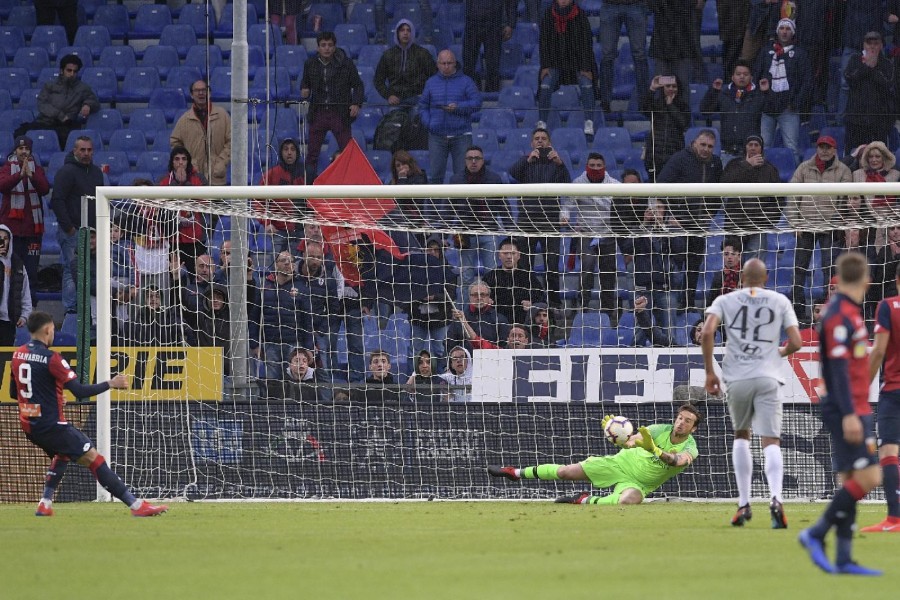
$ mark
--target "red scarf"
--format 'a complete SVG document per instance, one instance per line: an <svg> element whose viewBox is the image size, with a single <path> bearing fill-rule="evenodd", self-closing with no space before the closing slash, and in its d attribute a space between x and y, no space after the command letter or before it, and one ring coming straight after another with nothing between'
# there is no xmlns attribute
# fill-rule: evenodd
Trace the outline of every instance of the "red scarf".
<svg viewBox="0 0 900 600"><path fill-rule="evenodd" d="M593 183L601 183L605 180L606 171L605 167L598 169L593 169L589 167L586 167L586 174L589 181Z"/></svg>
<svg viewBox="0 0 900 600"><path fill-rule="evenodd" d="M727 269L723 269L723 277L722 290L723 294L733 291L739 287L740 277L740 271L736 269Z"/></svg>
<svg viewBox="0 0 900 600"><path fill-rule="evenodd" d="M551 13L554 19L554 24L556 33L562 34L566 33L568 23L574 20L579 13L580 12L576 4L571 4L571 10L566 14L560 14L558 5L554 3L551 8Z"/></svg>
<svg viewBox="0 0 900 600"><path fill-rule="evenodd" d="M885 175L886 171L876 171L871 169L867 169L865 182L886 182ZM893 203L894 199L882 196L874 196L870 202L872 207L883 207Z"/></svg>
<svg viewBox="0 0 900 600"><path fill-rule="evenodd" d="M833 159L827 163L823 161L817 156L815 158L815 164L818 170L822 173L832 164L835 159Z"/></svg>

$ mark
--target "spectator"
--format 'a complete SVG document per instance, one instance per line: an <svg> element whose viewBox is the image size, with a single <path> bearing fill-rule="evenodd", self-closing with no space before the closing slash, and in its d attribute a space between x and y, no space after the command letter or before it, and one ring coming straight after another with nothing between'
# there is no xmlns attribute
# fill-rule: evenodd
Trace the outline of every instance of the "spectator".
<svg viewBox="0 0 900 600"><path fill-rule="evenodd" d="M34 6L36 10L36 21L37 25L46 25L51 26L57 24L57 20L65 28L68 45L75 46L75 38L78 27L78 0L34 0Z"/></svg>
<svg viewBox="0 0 900 600"><path fill-rule="evenodd" d="M433 28L433 12L431 7L430 0L419 0L422 30L422 42L425 44L430 44L432 40ZM376 31L374 38L376 44L383 44L385 40L385 34L387 26L387 18L385 10L385 0L374 0L374 18ZM414 40L416 36L413 34L412 39Z"/></svg>
<svg viewBox="0 0 900 600"><path fill-rule="evenodd" d="M764 80L768 82L769 91L763 93L764 101L764 110L761 117L761 132L764 143L769 146L774 146L776 126L780 129L784 146L792 150L798 164L801 160L802 154L800 127L801 119L810 112L813 92L812 64L806 51L803 47L795 43L796 26L793 20L785 18L778 22L775 39L761 50L756 61L756 78L762 89Z"/></svg>
<svg viewBox="0 0 900 600"><path fill-rule="evenodd" d="M642 102L650 81L647 57L647 17L648 11L647 0L613 0L602 3L599 10L599 40L602 52L600 71L600 93L602 109L608 113L610 109L614 77L614 63L618 55L619 38L621 29L624 24L629 39L631 55L634 63L635 89L639 95L638 100Z"/></svg>
<svg viewBox="0 0 900 600"><path fill-rule="evenodd" d="M617 197L612 200L610 221L613 231L620 235L617 239L626 268L632 271L635 291L647 293L652 290L652 277L664 278L667 274L651 267L652 239L649 235L655 225L657 211L649 209L649 203L647 197ZM628 168L622 171L622 183L641 183L641 175L634 169Z"/></svg>
<svg viewBox="0 0 900 600"><path fill-rule="evenodd" d="M897 112L895 91L894 66L891 60L884 55L882 37L878 31L871 31L864 36L863 51L852 55L844 72L844 76L848 89L848 98L844 115L844 121L846 128L846 148L855 148L859 145L877 141L888 144L891 131L894 127Z"/></svg>
<svg viewBox="0 0 900 600"><path fill-rule="evenodd" d="M51 129L56 131L61 148L65 146L69 133L74 130L81 129L90 114L100 109L100 104L96 95L89 85L78 79L78 75L83 65L81 59L73 54L67 54L60 59L60 72L56 78L44 84L37 98L38 117L35 121L23 123L15 130L14 137L19 138L30 130L41 129Z"/></svg>
<svg viewBox="0 0 900 600"><path fill-rule="evenodd" d="M286 44L296 45L298 43L297 24L298 17L302 18L302 15L309 11L311 0L267 0L269 17L272 24L279 26L284 35Z"/></svg>
<svg viewBox="0 0 900 600"><path fill-rule="evenodd" d="M547 129L552 95L561 85L574 84L579 85L579 95L584 114L584 133L591 138L594 134L595 88L597 84L598 71L592 48L592 36L590 24L586 15L573 0L554 0L543 16L540 23L539 53L540 64L538 98L539 120L536 124L537 129Z"/></svg>
<svg viewBox="0 0 900 600"><path fill-rule="evenodd" d="M181 261L177 253L171 249L178 226L178 214L153 207L144 207L134 214L126 217L134 225L130 228L133 233L133 253L134 283L137 288L143 288L152 285L160 290L167 306L171 304L170 299L173 269L175 270L176 280L180 277ZM154 185L150 180L138 179L133 183L137 186ZM146 299L146 293L139 293L139 300Z"/></svg>
<svg viewBox="0 0 900 600"><path fill-rule="evenodd" d="M428 147L430 160L429 177L432 184L439 184L444 182L448 156L452 158L453 172L461 172L464 166L465 151L471 144L471 116L481 108L482 100L481 95L472 79L458 71L457 59L451 50L443 50L438 54L437 63L438 72L428 79L419 102L419 109L422 122L429 132Z"/></svg>
<svg viewBox="0 0 900 600"><path fill-rule="evenodd" d="M143 289L144 298L137 308L135 317L131 321L126 331L125 337L135 345L144 346L165 346L184 345L185 339L183 328L183 321L180 314L180 308L171 305L167 306L163 299L163 292L153 284Z"/></svg>
<svg viewBox="0 0 900 600"><path fill-rule="evenodd" d="M500 226L498 218L500 214L508 214L508 206L503 198L477 197L474 193L470 196L450 200L451 216L445 218L445 222L466 230L498 231ZM489 233L460 234L457 238L460 242L459 254L460 260L460 286L466 289L476 278L479 264L485 271L497 267L496 257L498 237ZM476 185L481 184L499 184L504 183L500 175L487 168L483 151L481 147L473 145L466 149L464 170L453 175L450 180L450 184Z"/></svg>
<svg viewBox="0 0 900 600"><path fill-rule="evenodd" d="M641 102L641 111L651 119L651 131L646 142L644 154L644 164L651 179L655 180L657 174L661 172L666 163L672 155L684 148L684 134L691 122L691 110L686 97L685 83L680 81L674 76L665 76L655 75L651 83L648 94L643 95Z"/></svg>
<svg viewBox="0 0 900 600"><path fill-rule="evenodd" d="M408 228L412 227L419 228L428 227L428 221L426 215L431 216L427 204L431 199L397 198L395 201L397 206L385 219L390 224L400 223L404 227ZM397 150L392 154L391 169L391 185L420 185L428 183L427 176L413 156L405 150ZM401 229L392 229L391 234L404 252L408 252L412 249L419 249L423 246L425 238L424 234Z"/></svg>
<svg viewBox="0 0 900 600"><path fill-rule="evenodd" d="M469 300L462 310L465 319L480 337L496 343L504 337L507 318L495 310L490 287L482 281L477 281L469 287ZM450 324L447 335L447 346L451 348L459 346L466 346L466 331L457 320Z"/></svg>
<svg viewBox="0 0 900 600"><path fill-rule="evenodd" d="M555 347L557 341L565 338L564 332L555 323L553 317L545 303L540 302L533 305L533 310L529 311L528 316L528 322L532 344L536 347L544 348Z"/></svg>
<svg viewBox="0 0 900 600"><path fill-rule="evenodd" d="M867 144L859 154L859 168L852 172L852 178L854 182L895 182L900 181L900 172L896 168L896 158L883 142L877 141ZM880 218L892 216L897 205L896 198L883 196L870 196L865 198L859 197L852 197L848 199L848 208L853 212L852 216L861 221L871 222L873 218Z"/></svg>
<svg viewBox="0 0 900 600"><path fill-rule="evenodd" d="M124 236L123 231L119 223L113 221L110 226L110 245L111 277L113 281L113 288L117 289L116 285L129 291L133 288L135 284L133 259L134 251L134 245L132 240Z"/></svg>
<svg viewBox="0 0 900 600"><path fill-rule="evenodd" d="M698 7L698 3L690 1L682 2L674 2L666 0L650 0L650 6L654 19L654 23L665 23L666 27L653 27L649 49L649 56L654 59L656 75L675 76L681 85L687 85L692 81L693 65L696 58L696 49L690 41L693 36L693 25Z"/></svg>
<svg viewBox="0 0 900 600"><path fill-rule="evenodd" d="M365 386L352 388L350 396L352 401L358 402L391 403L398 403L400 397L398 385L391 371L392 366L389 353L379 349L370 353L369 369L371 374L365 381Z"/></svg>
<svg viewBox="0 0 900 600"><path fill-rule="evenodd" d="M835 220L842 199L836 196L795 196L790 198L785 212L789 224L793 229L826 228L815 231L796 231L795 263L792 296L795 312L801 321L805 321L807 317L805 294L807 277L811 274L809 267L816 242L821 248L821 268L830 277L834 262L836 241ZM799 165L791 179L791 183L835 183L852 181L852 174L847 166L836 158L837 144L831 136L820 136L817 141L816 155Z"/></svg>
<svg viewBox="0 0 900 600"><path fill-rule="evenodd" d="M733 236L726 236L723 240L721 245L723 261L723 267L720 271L716 271L713 277L712 282L706 296L706 307L711 306L714 300L721 295L726 294L741 287L742 251L741 239Z"/></svg>
<svg viewBox="0 0 900 600"><path fill-rule="evenodd" d="M181 298L186 318L188 319L192 329L196 331L204 299L209 297L213 280L213 266L211 257L205 253L197 256L192 269L187 269L188 274L181 287Z"/></svg>
<svg viewBox="0 0 900 600"><path fill-rule="evenodd" d="M529 328L523 325L515 324L511 325L507 330L507 335L505 340L499 344L486 340L477 335L467 322L463 313L458 310L454 310L454 317L458 320L462 327L466 330L469 342L475 349L486 350L500 349L521 350L533 348L530 339L531 333Z"/></svg>
<svg viewBox="0 0 900 600"><path fill-rule="evenodd" d="M197 339L197 346L210 348L217 347L222 349L225 376L231 375L231 348L230 311L227 290L221 286L215 285L209 287L201 297L198 306L195 334Z"/></svg>
<svg viewBox="0 0 900 600"><path fill-rule="evenodd" d="M769 80L761 80L759 88L752 82L751 67L747 61L739 60L736 64L729 84L723 87L722 79L715 79L701 102L701 111L710 116L717 112L721 120L722 161L724 165L744 153L745 140L751 135L760 135L760 122L763 106L763 93L768 92Z"/></svg>
<svg viewBox="0 0 900 600"><path fill-rule="evenodd" d="M174 149L180 147L187 149L199 174L212 185L226 185L228 178L228 170L231 158L231 121L228 112L224 109L211 103L209 99L209 88L205 81L199 80L192 84L190 90L192 103L186 112L179 117L170 136L170 147Z"/></svg>
<svg viewBox="0 0 900 600"><path fill-rule="evenodd" d="M295 218L309 216L312 212L308 207L305 199L282 199L254 200L254 210L263 215L257 219L264 228L266 235L272 237L274 253L280 252L290 248L300 240L294 239L297 226L293 221L276 219L271 217ZM299 160L300 152L298 142L292 138L286 138L280 143L278 164L262 175L259 185L305 185L305 173L304 164Z"/></svg>
<svg viewBox="0 0 900 600"><path fill-rule="evenodd" d="M733 72L734 66L740 55L748 22L750 5L746 0L717 0L717 12L719 35L723 45L722 51L724 72L728 73Z"/></svg>
<svg viewBox="0 0 900 600"><path fill-rule="evenodd" d="M407 379L408 393L408 400L415 402L446 402L448 394L446 381L434 373L433 360L431 354L426 350L422 350L416 356L415 372Z"/></svg>
<svg viewBox="0 0 900 600"><path fill-rule="evenodd" d="M93 142L88 136L78 136L72 153L67 156L63 165L56 173L51 200L51 208L56 215L59 226L57 236L60 249L60 260L63 266L63 303L67 313L75 313L77 308L74 277L70 267L74 256L77 239L77 228L81 226L82 218L82 196L95 196L97 186L104 185L104 178L101 169L93 164ZM96 206L94 202L88 201L88 227L96 227Z"/></svg>
<svg viewBox="0 0 900 600"><path fill-rule="evenodd" d="M687 198L668 198L661 208L668 211L671 225L692 234L676 242L681 246L673 249L686 252L683 262L686 273L684 296L678 300L681 307L689 307L694 306L700 266L703 262L706 250L705 238L697 234L708 230L708 223L719 209L720 201L708 198L693 199L689 202ZM697 135L689 147L675 154L668 162L658 178L659 183L718 183L722 173L722 164L720 158L713 155L715 136L713 130L703 129Z"/></svg>
<svg viewBox="0 0 900 600"><path fill-rule="evenodd" d="M207 252L207 239L206 224L204 214L198 211L182 210L178 212L178 249L181 260L189 272L193 272L195 260L198 256ZM168 173L161 178L159 185L164 186L202 186L207 185L202 175L194 165L191 153L184 146L176 146L171 149L168 167Z"/></svg>
<svg viewBox="0 0 900 600"><path fill-rule="evenodd" d="M546 303L546 287L531 270L520 268L521 253L519 249L519 243L509 238L502 241L498 253L500 266L486 273L483 280L486 285L494 291L495 306L497 313L505 318L506 322L523 324L530 321L528 316L536 303Z"/></svg>
<svg viewBox="0 0 900 600"><path fill-rule="evenodd" d="M329 389L329 378L324 369L316 366L313 352L305 348L297 347L291 351L287 368L285 372L285 381L296 385L300 400L307 403L326 402L330 396Z"/></svg>
<svg viewBox="0 0 900 600"><path fill-rule="evenodd" d="M309 133L306 162L306 181L312 182L317 175L320 152L327 132L331 131L338 143L339 149L343 150L351 139L351 123L357 116L364 100L364 86L355 65L344 50L336 47L337 42L335 34L330 31L318 32L316 39L318 54L306 60L300 85L301 100L309 101Z"/></svg>
<svg viewBox="0 0 900 600"><path fill-rule="evenodd" d="M470 352L464 346L458 345L452 348L448 354L448 364L447 371L439 376L450 386L449 399L450 403L457 402L467 402L471 400L471 391L473 368L471 356Z"/></svg>
<svg viewBox="0 0 900 600"><path fill-rule="evenodd" d="M396 25L394 45L385 51L379 60L375 71L374 84L377 91L392 106L399 106L409 109L417 105L427 80L437 72L437 67L430 52L415 42L416 32L414 24L407 19L400 19Z"/></svg>
<svg viewBox="0 0 900 600"><path fill-rule="evenodd" d="M896 281L897 272L900 265L900 224L887 227L885 245L877 249L875 257L871 262L872 266L872 279L873 297L878 298L887 298L895 296L900 292L897 288Z"/></svg>
<svg viewBox="0 0 900 600"><path fill-rule="evenodd" d="M9 347L14 346L17 327L23 327L32 311L32 306L29 276L20 257L16 255L12 249L14 242L12 233L8 226L0 224L0 287L0 347Z"/></svg>
<svg viewBox="0 0 900 600"><path fill-rule="evenodd" d="M298 264L296 279L304 284L299 288L302 292L298 309L311 316L313 333L320 356L326 357L325 366L330 370L337 367L337 351L329 346L333 331L337 333L336 317L341 307L337 291L338 282L333 275L333 264L330 272L325 260L324 245L320 242L308 241L305 246L302 259Z"/></svg>
<svg viewBox="0 0 900 600"><path fill-rule="evenodd" d="M725 231L755 231L774 228L781 219L781 199L769 196L750 196L724 199ZM751 135L746 140L744 156L728 163L721 177L721 183L780 183L781 179L777 168L765 159L763 152L763 139L756 135ZM741 239L745 259L754 258L764 258L767 246L767 233L746 233Z"/></svg>
<svg viewBox="0 0 900 600"><path fill-rule="evenodd" d="M580 304L583 309L587 309L591 300L595 277L599 264L600 296L600 308L609 315L610 320L614 326L618 323L616 249L618 240L612 235L611 220L612 196L570 196L564 201L561 213L561 222L573 228L579 237L578 243L581 255ZM575 179L572 183L614 184L620 182L607 173L605 157L597 152L590 152L587 159L585 171Z"/></svg>
<svg viewBox="0 0 900 600"><path fill-rule="evenodd" d="M265 278L262 288L262 301L261 324L267 376L274 379L280 378L285 370L291 350L298 346L313 348L312 323L311 315L303 311L301 289L303 283L298 280L294 272L293 258L289 252L283 251L276 256L274 272ZM251 338L255 338L254 332L251 332Z"/></svg>
<svg viewBox="0 0 900 600"><path fill-rule="evenodd" d="M855 62L861 64L860 49L866 49L866 40L873 32L878 37L872 36L869 41L883 43L880 32L884 30L885 13L883 0L845 0L845 7L842 14L843 34L836 37L842 41L841 61L840 68L841 76L837 110L837 118L846 122L846 118L852 114L849 103L851 92L850 80L847 75L847 70ZM876 51L873 47L866 52L871 58L882 53L880 48ZM878 138L869 138L860 143L865 143ZM875 68L874 60L868 67ZM882 98L871 98L870 100L878 101ZM835 23L840 28L841 22ZM848 145L850 149L856 146Z"/></svg>
<svg viewBox="0 0 900 600"><path fill-rule="evenodd" d="M409 316L411 325L413 354L419 355L423 351L427 351L438 360L445 356L445 346L452 307L450 299L456 295L455 277L451 267L446 263L440 241L431 238L427 244L421 265L417 268L413 267L413 262L419 258L414 255L409 257L410 271L410 305L402 307Z"/></svg>
<svg viewBox="0 0 900 600"><path fill-rule="evenodd" d="M464 10L465 12L462 45L462 62L465 74L476 81L476 71L483 46L483 63L481 72L483 76L482 91L491 93L500 91L500 60L502 43L511 39L517 18L517 0L502 0L498 2L485 2L478 0L465 0Z"/></svg>
<svg viewBox="0 0 900 600"><path fill-rule="evenodd" d="M641 347L646 346L648 342L654 347L669 347L673 345L671 338L659 327L655 325L652 313L649 309L650 305L649 299L646 296L640 295L635 298L634 303L635 324L637 328L635 336L635 345Z"/></svg>
<svg viewBox="0 0 900 600"><path fill-rule="evenodd" d="M520 200L518 222L518 228L528 234L543 234L528 236L527 268L530 269L537 254L537 246L541 246L546 276L549 301L551 308L561 308L559 263L560 253L560 237L558 232L561 224L560 205L559 197L552 196ZM531 135L531 152L515 162L509 171L510 176L520 183L571 183L571 178L569 172L559 155L552 146L550 134L546 129L536 128Z"/></svg>
<svg viewBox="0 0 900 600"><path fill-rule="evenodd" d="M24 264L30 281L36 282L41 255L42 239L44 232L44 210L42 197L50 192L50 185L44 170L32 155L32 139L26 136L17 138L7 160L0 168L0 192L2 196L0 207L0 223L8 227L13 234L12 251ZM31 306L37 305L36 289L31 289Z"/></svg>

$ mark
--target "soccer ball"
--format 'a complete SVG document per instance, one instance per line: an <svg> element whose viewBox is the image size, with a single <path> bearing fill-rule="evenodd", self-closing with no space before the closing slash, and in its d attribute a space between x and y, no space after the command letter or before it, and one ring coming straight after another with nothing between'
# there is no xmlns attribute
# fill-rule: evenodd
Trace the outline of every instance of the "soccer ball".
<svg viewBox="0 0 900 600"><path fill-rule="evenodd" d="M604 435L610 443L617 444L624 444L630 437L633 433L634 429L630 420L625 417L619 416L615 416L607 423L604 431Z"/></svg>

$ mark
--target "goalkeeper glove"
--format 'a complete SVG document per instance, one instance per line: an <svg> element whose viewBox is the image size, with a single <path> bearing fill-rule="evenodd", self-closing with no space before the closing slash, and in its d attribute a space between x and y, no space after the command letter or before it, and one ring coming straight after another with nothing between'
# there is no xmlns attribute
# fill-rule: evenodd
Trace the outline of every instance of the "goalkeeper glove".
<svg viewBox="0 0 900 600"><path fill-rule="evenodd" d="M601 431L605 431L607 424L613 419L613 415L606 415L604 416L603 416L600 423L601 427Z"/></svg>
<svg viewBox="0 0 900 600"><path fill-rule="evenodd" d="M662 451L656 444L647 428L643 426L639 428L639 433L642 435L640 439L636 440L635 445L642 448L658 457L662 454Z"/></svg>

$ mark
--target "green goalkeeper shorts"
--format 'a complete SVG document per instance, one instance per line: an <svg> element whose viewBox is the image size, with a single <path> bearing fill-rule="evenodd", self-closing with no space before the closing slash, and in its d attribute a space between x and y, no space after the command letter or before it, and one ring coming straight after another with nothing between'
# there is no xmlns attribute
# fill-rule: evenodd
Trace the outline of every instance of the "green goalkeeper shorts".
<svg viewBox="0 0 900 600"><path fill-rule="evenodd" d="M652 491L635 481L631 481L631 476L626 474L621 468L617 459L618 455L609 455L605 456L591 456L579 463L594 487L601 488L614 488L610 496L617 498L626 489L632 488L638 490L645 497Z"/></svg>

